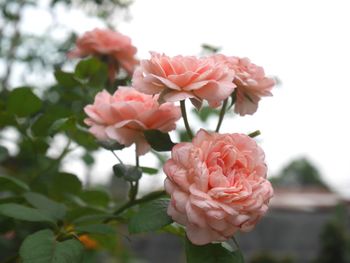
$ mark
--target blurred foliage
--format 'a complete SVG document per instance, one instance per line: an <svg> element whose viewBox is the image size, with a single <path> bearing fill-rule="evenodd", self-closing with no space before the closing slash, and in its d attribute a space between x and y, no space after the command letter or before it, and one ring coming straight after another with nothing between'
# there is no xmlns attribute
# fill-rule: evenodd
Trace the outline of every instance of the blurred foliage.
<svg viewBox="0 0 350 263"><path fill-rule="evenodd" d="M285 167L282 170L278 176L270 178L270 180L274 186L289 187L318 187L328 189L328 186L323 182L319 171L310 161L305 158L301 158L292 161Z"/></svg>
<svg viewBox="0 0 350 263"><path fill-rule="evenodd" d="M251 263L291 263L296 262L290 257L284 257L281 259L279 259L271 254L267 252L264 252L254 255L250 262Z"/></svg>
<svg viewBox="0 0 350 263"><path fill-rule="evenodd" d="M333 216L324 226L321 232L320 237L320 249L317 258L313 261L316 263L331 263L335 262L340 263L350 263L350 235L348 221L348 213L346 205L340 203L336 208Z"/></svg>

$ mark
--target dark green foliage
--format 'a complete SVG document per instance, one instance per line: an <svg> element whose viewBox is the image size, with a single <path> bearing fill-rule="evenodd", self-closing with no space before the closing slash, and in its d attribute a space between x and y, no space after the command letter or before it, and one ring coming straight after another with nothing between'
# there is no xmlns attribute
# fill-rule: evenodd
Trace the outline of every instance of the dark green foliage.
<svg viewBox="0 0 350 263"><path fill-rule="evenodd" d="M158 130L148 130L144 132L145 137L147 141L151 146L154 150L159 151L170 151L175 144L175 143L172 142L170 137L168 133L164 133Z"/></svg>
<svg viewBox="0 0 350 263"><path fill-rule="evenodd" d="M20 249L20 255L23 263L69 263L74 262L78 263L81 262L82 255L83 251L83 247L81 243L75 239L71 239L60 242L58 241L51 230L42 230L27 237L24 241Z"/></svg>
<svg viewBox="0 0 350 263"><path fill-rule="evenodd" d="M271 254L267 252L264 252L254 255L250 262L251 263L292 263L294 262L292 258L288 257L284 257L281 259L279 259Z"/></svg>
<svg viewBox="0 0 350 263"><path fill-rule="evenodd" d="M326 263L334 262L345 263L350 263L350 234L348 230L348 211L347 206L343 204L340 204L335 208L333 216L324 226L321 232L320 237L320 249L317 257L313 262Z"/></svg>
<svg viewBox="0 0 350 263"><path fill-rule="evenodd" d="M293 187L298 186L308 186L319 187L323 188L328 189L327 185L323 182L320 174L317 168L309 161L305 158L301 158L293 161L284 168L280 173L278 177L271 178L271 181L274 185L279 186L289 187L289 186Z"/></svg>
<svg viewBox="0 0 350 263"><path fill-rule="evenodd" d="M216 262L224 263L244 263L244 259L242 253L238 250L232 252L222 246L222 244L209 244L201 246L193 245L187 238L185 243L186 251L186 255L187 263L218 263Z"/></svg>
<svg viewBox="0 0 350 263"><path fill-rule="evenodd" d="M42 106L42 103L40 99L32 92L31 88L25 87L20 87L22 88L17 88L12 91L9 96L7 102L7 109L9 113L12 113L20 117L24 117L29 116L39 111Z"/></svg>

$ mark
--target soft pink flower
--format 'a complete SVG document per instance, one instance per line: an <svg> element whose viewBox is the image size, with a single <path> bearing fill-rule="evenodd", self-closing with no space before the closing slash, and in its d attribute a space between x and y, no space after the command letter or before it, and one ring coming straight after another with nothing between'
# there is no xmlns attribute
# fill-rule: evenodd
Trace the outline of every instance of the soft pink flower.
<svg viewBox="0 0 350 263"><path fill-rule="evenodd" d="M190 98L193 104L200 108L201 101L206 99L211 107L216 107L232 93L235 87L232 81L234 77L234 72L221 63L215 62L214 60L206 58L198 58L191 56L181 56L169 57L165 55L152 52L150 60L142 60L138 69L136 69L133 78L133 86L141 92L148 94L156 94L160 93L160 101L174 102Z"/></svg>
<svg viewBox="0 0 350 263"><path fill-rule="evenodd" d="M110 77L115 75L118 71L119 67L121 67L127 71L131 75L134 71L134 69L139 62L135 57L137 50L131 43L131 39L128 37L118 32L106 29L94 29L94 30L86 32L83 36L77 39L76 45L76 49L72 50L68 55L70 57L84 57L90 55L100 57L106 60L109 66L110 73Z"/></svg>
<svg viewBox="0 0 350 263"><path fill-rule="evenodd" d="M257 110L260 99L265 96L272 96L271 90L275 84L274 79L266 77L265 73L263 68L250 62L249 58L227 57L221 54L213 55L214 61L221 62L230 68L236 73L235 78L233 81L236 86L236 100L235 104L234 111L242 116L248 114L254 114Z"/></svg>
<svg viewBox="0 0 350 263"><path fill-rule="evenodd" d="M151 148L143 134L143 130L155 129L164 132L168 132L177 128L175 123L181 116L180 108L170 103L159 105L157 101L157 96L148 95L141 93L130 87L119 87L117 91L112 95L105 90L97 94L92 105L87 105L84 110L88 117L84 122L90 127L89 131L98 139L102 141L114 140L126 146L136 143L138 156L144 154Z"/></svg>
<svg viewBox="0 0 350 263"><path fill-rule="evenodd" d="M168 209L168 213L174 221L185 226L187 235L191 242L198 245L202 245L215 241L224 241L232 237L237 230L246 231L251 230L268 209L268 203L273 194L272 186L266 178L267 168L264 159L264 152L249 136L242 134L227 134L209 133L201 129L190 143L180 143L173 147L171 158L164 164L164 171L167 176L165 183L165 189L171 196L171 201Z"/></svg>

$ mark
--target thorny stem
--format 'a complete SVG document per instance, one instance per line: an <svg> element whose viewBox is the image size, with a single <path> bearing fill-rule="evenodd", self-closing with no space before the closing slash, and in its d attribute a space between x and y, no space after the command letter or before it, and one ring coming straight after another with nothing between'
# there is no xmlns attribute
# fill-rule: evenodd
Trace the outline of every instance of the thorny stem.
<svg viewBox="0 0 350 263"><path fill-rule="evenodd" d="M191 131L187 117L186 111L185 100L181 100L180 103L181 111L184 122L185 127L188 135L191 140L193 137L192 131Z"/></svg>
<svg viewBox="0 0 350 263"><path fill-rule="evenodd" d="M219 132L222 122L223 121L226 110L227 102L228 104L228 99L227 99L225 100L224 100L220 113L218 123L215 131L218 132Z"/></svg>

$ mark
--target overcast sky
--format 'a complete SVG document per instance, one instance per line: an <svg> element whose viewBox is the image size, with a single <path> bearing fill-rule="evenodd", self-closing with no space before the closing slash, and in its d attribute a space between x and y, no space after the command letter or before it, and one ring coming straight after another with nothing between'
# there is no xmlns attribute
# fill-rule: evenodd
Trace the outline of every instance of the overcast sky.
<svg viewBox="0 0 350 263"><path fill-rule="evenodd" d="M130 9L131 20L122 23L117 19L118 30L132 38L133 42L138 48L138 58L149 58L148 50L163 52L169 55L196 55L200 53L202 42L221 47L221 54L248 57L255 63L264 67L267 74L277 76L284 84L273 92L274 96L262 100L257 113L250 117L236 117L225 122L222 128L222 132L250 132L260 128L262 134L258 139L265 151L270 174L275 174L293 158L305 156L320 168L324 180L337 190L350 196L350 165L349 158L350 142L349 137L350 131L348 114L350 113L349 94L350 29L349 1L296 0L290 1L264 0L213 0L135 0ZM66 22L75 24L77 31L81 33L100 25L98 21L89 21L75 13L63 11L61 15Z"/></svg>

